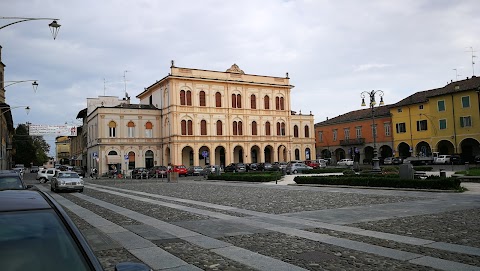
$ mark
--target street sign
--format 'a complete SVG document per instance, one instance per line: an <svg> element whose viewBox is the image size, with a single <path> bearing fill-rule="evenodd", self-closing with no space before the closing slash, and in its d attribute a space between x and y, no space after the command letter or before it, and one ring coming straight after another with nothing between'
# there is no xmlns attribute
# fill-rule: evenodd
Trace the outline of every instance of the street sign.
<svg viewBox="0 0 480 271"><path fill-rule="evenodd" d="M202 151L202 155L204 158L208 157L208 153L209 155L208 151Z"/></svg>
<svg viewBox="0 0 480 271"><path fill-rule="evenodd" d="M97 152L93 152L92 154L93 158L98 158L98 153Z"/></svg>
<svg viewBox="0 0 480 271"><path fill-rule="evenodd" d="M129 156L128 155L124 155L124 159L127 160L129 160Z"/></svg>

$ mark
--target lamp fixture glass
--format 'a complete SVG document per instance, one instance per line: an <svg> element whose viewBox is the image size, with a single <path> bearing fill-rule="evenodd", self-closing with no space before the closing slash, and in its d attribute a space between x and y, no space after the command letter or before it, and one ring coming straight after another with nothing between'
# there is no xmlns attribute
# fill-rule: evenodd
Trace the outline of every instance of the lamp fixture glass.
<svg viewBox="0 0 480 271"><path fill-rule="evenodd" d="M58 32L61 26L62 25L58 24L56 20L53 20L53 22L49 24L49 27L51 32L54 39L55 41L57 34L58 36Z"/></svg>
<svg viewBox="0 0 480 271"><path fill-rule="evenodd" d="M36 92L38 88L38 84L37 81L34 81L32 84L32 85L34 92Z"/></svg>

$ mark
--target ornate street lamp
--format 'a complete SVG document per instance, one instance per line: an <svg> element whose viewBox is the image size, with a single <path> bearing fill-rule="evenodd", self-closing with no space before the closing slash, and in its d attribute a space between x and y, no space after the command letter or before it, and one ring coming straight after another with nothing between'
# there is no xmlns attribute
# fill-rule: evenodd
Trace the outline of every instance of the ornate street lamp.
<svg viewBox="0 0 480 271"><path fill-rule="evenodd" d="M26 82L32 82L32 86L35 93L36 92L38 88L38 85L37 80L22 80L18 81L0 81L0 83L9 83L5 85L4 85L2 89L5 90L6 87L16 84Z"/></svg>
<svg viewBox="0 0 480 271"><path fill-rule="evenodd" d="M14 109L19 108L24 108L26 112L27 116L28 115L31 109L30 107L25 105L20 105L22 106L16 106L12 107L8 106L0 107L1 113L0 117L1 116L4 116L2 115ZM5 109L7 110L4 110Z"/></svg>
<svg viewBox="0 0 480 271"><path fill-rule="evenodd" d="M376 172L380 172L381 170L379 165L379 161L377 152L376 141L377 131L375 123L375 110L374 106L376 105L375 96L377 93L380 98L380 101L379 106L384 105L383 97L384 93L383 91L379 90L373 90L369 92L365 91L361 93L362 102L361 106L366 106L365 99L366 96L370 98L370 103L369 105L371 109L372 117L372 124L373 146L373 160L372 158L373 164L372 171Z"/></svg>
<svg viewBox="0 0 480 271"><path fill-rule="evenodd" d="M57 19L58 21L60 19L50 18L34 18L14 17L0 17L0 19L13 20L17 20L13 22L2 26L1 25L0 29L2 29L11 25L23 22L37 20L54 20L48 25L49 27L51 32L54 39L55 40L61 25L57 23Z"/></svg>

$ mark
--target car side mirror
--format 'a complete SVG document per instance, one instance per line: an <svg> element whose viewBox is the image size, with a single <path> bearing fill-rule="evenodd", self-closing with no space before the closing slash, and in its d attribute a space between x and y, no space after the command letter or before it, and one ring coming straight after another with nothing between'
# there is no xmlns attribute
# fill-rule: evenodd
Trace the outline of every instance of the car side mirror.
<svg viewBox="0 0 480 271"><path fill-rule="evenodd" d="M124 262L116 264L115 269L115 271L152 271L152 269L148 266L142 263Z"/></svg>

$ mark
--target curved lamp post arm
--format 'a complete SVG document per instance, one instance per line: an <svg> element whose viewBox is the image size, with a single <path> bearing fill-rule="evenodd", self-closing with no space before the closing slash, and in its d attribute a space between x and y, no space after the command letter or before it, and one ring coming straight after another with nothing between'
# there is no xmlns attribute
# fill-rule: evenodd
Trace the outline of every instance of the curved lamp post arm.
<svg viewBox="0 0 480 271"><path fill-rule="evenodd" d="M49 25L52 35L54 39L55 40L61 25L56 22L60 19L52 18L34 18L14 17L0 17L0 19L15 20L19 20L2 26L1 25L0 29L2 29L15 24L28 21L39 20L53 20Z"/></svg>
<svg viewBox="0 0 480 271"><path fill-rule="evenodd" d="M27 115L29 114L30 110L31 110L29 106L23 105L22 106L6 107L0 107L0 111L1 109L2 111L0 116L2 116L6 113L14 109L19 108L25 108ZM4 111L3 110L3 109L8 109Z"/></svg>
<svg viewBox="0 0 480 271"><path fill-rule="evenodd" d="M0 81L0 83L9 83L9 84L4 85L3 89L4 89L12 85L18 84L19 83L28 82L32 82L32 86L35 93L36 92L39 84L38 85L37 80L21 80L19 81Z"/></svg>

